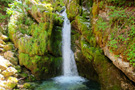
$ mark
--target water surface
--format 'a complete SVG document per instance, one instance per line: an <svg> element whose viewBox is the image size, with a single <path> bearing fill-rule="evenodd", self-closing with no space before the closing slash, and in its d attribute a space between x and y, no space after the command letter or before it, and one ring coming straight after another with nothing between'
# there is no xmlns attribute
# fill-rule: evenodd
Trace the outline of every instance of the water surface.
<svg viewBox="0 0 135 90"><path fill-rule="evenodd" d="M100 86L99 83L96 82L91 80L87 80L79 76L73 76L75 77L71 76L73 77L67 76L68 77L62 76L58 76L60 77L56 77L43 82L39 87L35 88L35 90L100 90Z"/></svg>

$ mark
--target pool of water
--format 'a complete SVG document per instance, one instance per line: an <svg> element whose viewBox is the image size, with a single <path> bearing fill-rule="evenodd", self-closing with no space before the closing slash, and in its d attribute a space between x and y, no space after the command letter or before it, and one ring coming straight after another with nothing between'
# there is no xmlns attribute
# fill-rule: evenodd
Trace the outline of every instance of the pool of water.
<svg viewBox="0 0 135 90"><path fill-rule="evenodd" d="M42 82L39 86L40 87L36 87L35 90L100 90L100 84L94 81L90 80L86 80L86 79L79 76L71 76L73 77L67 76L58 76L60 77L56 77Z"/></svg>

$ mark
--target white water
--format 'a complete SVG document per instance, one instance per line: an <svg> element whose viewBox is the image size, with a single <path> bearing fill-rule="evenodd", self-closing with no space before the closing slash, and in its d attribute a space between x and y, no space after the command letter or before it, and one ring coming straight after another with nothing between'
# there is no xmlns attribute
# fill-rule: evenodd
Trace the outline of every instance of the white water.
<svg viewBox="0 0 135 90"><path fill-rule="evenodd" d="M62 49L63 65L63 74L64 75L53 78L56 82L61 83L75 83L73 84L81 83L86 81L84 78L79 76L78 73L76 63L74 59L74 54L72 50L71 49L71 26L70 22L67 17L66 10L62 13L62 16L64 16L64 22L62 32Z"/></svg>
<svg viewBox="0 0 135 90"><path fill-rule="evenodd" d="M62 13L62 16L64 16L64 22L62 32L62 50L63 64L63 75L66 76L78 76L78 74L76 64L74 58L74 54L71 49L71 26L70 22L67 17L66 10Z"/></svg>

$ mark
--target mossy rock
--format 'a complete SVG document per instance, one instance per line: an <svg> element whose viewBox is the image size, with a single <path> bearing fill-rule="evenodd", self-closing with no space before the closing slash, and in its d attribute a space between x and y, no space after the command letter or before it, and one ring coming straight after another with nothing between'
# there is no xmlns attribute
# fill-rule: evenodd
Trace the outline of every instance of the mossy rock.
<svg viewBox="0 0 135 90"><path fill-rule="evenodd" d="M47 56L36 56L38 55L31 57L27 54L21 53L19 55L19 62L22 67L24 65L27 69L31 70L32 74L35 74L33 75L37 78L35 79L45 78L43 79L54 76L59 73L57 72L59 69L61 65L62 58L60 57L53 57L49 55ZM42 76L46 76L47 77L42 77Z"/></svg>
<svg viewBox="0 0 135 90"><path fill-rule="evenodd" d="M13 89L17 84L18 83L18 79L14 77L9 77L7 81L7 86L9 89Z"/></svg>
<svg viewBox="0 0 135 90"><path fill-rule="evenodd" d="M55 27L54 27L52 31L51 38L49 41L48 49L50 53L54 55L55 56L62 56L62 34L61 36L62 32L62 27L57 26Z"/></svg>
<svg viewBox="0 0 135 90"><path fill-rule="evenodd" d="M80 13L81 13L81 7L77 4L76 0L72 0L69 4L68 2L67 10L66 8L68 17L71 21L75 19L76 16Z"/></svg>

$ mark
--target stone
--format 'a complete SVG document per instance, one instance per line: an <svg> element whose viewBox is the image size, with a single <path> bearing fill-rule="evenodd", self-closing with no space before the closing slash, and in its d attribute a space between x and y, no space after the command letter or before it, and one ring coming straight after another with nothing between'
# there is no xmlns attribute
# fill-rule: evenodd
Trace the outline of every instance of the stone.
<svg viewBox="0 0 135 90"><path fill-rule="evenodd" d="M4 53L4 58L9 59L13 57L14 57L14 53L12 51L8 51Z"/></svg>
<svg viewBox="0 0 135 90"><path fill-rule="evenodd" d="M6 44L1 38L0 40L0 44L6 45L4 44Z"/></svg>
<svg viewBox="0 0 135 90"><path fill-rule="evenodd" d="M18 81L18 79L14 77L9 77L7 81L6 80L2 81L0 79L0 88L3 87L1 88L6 88L3 90L11 90L17 85ZM2 89L0 89L0 90L1 90Z"/></svg>
<svg viewBox="0 0 135 90"><path fill-rule="evenodd" d="M0 61L0 69L2 70L4 70L8 67L6 65L1 62L3 61Z"/></svg>
<svg viewBox="0 0 135 90"><path fill-rule="evenodd" d="M4 48L4 45L2 44L0 44L0 48Z"/></svg>
<svg viewBox="0 0 135 90"><path fill-rule="evenodd" d="M4 58L8 59L12 64L17 65L18 64L18 60L15 56L14 58L14 53L12 51L8 51L4 53Z"/></svg>
<svg viewBox="0 0 135 90"><path fill-rule="evenodd" d="M14 75L18 72L17 71L16 69L12 67L8 67L7 69L2 72L2 75L4 75L4 77L8 77L12 75Z"/></svg>
<svg viewBox="0 0 135 90"><path fill-rule="evenodd" d="M14 77L9 77L7 81L7 87L11 89L15 87L17 85L18 81L18 79Z"/></svg>
<svg viewBox="0 0 135 90"><path fill-rule="evenodd" d="M0 58L0 69L3 70L7 69L8 66L13 65L7 60L5 60L1 55Z"/></svg>
<svg viewBox="0 0 135 90"><path fill-rule="evenodd" d="M135 76L134 67L129 64L129 62L123 61L122 58L114 56L116 55L111 52L110 51L106 45L104 48L103 46L103 50L106 56L112 61L114 65L122 71L131 81L135 82Z"/></svg>
<svg viewBox="0 0 135 90"><path fill-rule="evenodd" d="M12 50L14 46L12 45L14 44L10 44L6 45L3 47L5 51Z"/></svg>
<svg viewBox="0 0 135 90"><path fill-rule="evenodd" d="M0 80L0 87L4 88L7 88L6 84L8 83L4 80L5 81ZM1 89L0 88L0 90L1 90ZM5 90L6 90L7 89L5 89Z"/></svg>
<svg viewBox="0 0 135 90"><path fill-rule="evenodd" d="M1 73L0 76L0 80L4 80L4 77Z"/></svg>
<svg viewBox="0 0 135 90"><path fill-rule="evenodd" d="M4 40L2 41L7 41L9 38L8 37L4 35L0 35L0 39Z"/></svg>

